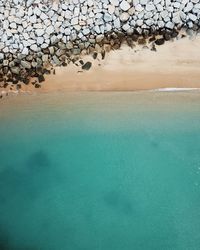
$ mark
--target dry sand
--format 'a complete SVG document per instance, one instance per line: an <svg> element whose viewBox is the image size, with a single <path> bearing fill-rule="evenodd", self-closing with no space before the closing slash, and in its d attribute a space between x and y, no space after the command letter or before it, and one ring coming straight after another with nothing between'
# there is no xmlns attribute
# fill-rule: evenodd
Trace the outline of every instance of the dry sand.
<svg viewBox="0 0 200 250"><path fill-rule="evenodd" d="M162 88L200 88L200 57L199 53L200 49L200 36L193 39L189 38L185 38L178 40L167 42L163 45L157 48L157 52L146 49L139 49L139 51L135 52L136 48L132 49L124 44L120 50L108 52L104 60L93 60L91 55L84 58L84 62L88 60L93 62L92 68L88 71L77 73L81 69L72 64L66 67L58 68L57 66L55 75L46 76L46 80L42 85L42 89L36 89L32 86L26 87L22 90L34 92L65 91L127 91L144 90Z"/></svg>
<svg viewBox="0 0 200 250"><path fill-rule="evenodd" d="M68 90L72 91L76 90L97 91L119 91L142 90L158 88L175 87L181 87L200 88L200 57L199 53L200 49L200 37L197 37L192 40L188 38L181 39L173 42L168 42L162 46L158 47L156 52L146 49L135 52L135 50L125 45L124 44L120 50L108 52L104 61L93 61L93 67L88 72L78 73L77 66L71 65L65 68L56 68L56 75L48 76L40 91L61 90ZM93 57L86 58L91 61Z"/></svg>

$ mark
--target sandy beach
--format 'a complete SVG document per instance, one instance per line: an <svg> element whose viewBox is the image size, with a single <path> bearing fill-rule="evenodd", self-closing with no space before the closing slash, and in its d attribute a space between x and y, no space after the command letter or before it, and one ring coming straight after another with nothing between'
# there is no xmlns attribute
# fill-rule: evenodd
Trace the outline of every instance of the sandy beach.
<svg viewBox="0 0 200 250"><path fill-rule="evenodd" d="M54 75L47 76L42 88L38 90L31 88L31 90L43 92L54 91L74 91L78 90L85 91L127 91L144 90L162 88L200 88L200 58L198 52L200 49L200 38L199 36L193 39L189 38L185 38L172 42L168 42L162 46L158 47L156 52L139 47L132 49L126 45L123 45L121 49L116 51L112 51L106 54L105 60L93 60L91 56L87 56L84 60L92 61L93 66L89 72L79 72L78 68L72 64L66 67L56 68L56 74ZM30 90L30 86L26 89Z"/></svg>
<svg viewBox="0 0 200 250"><path fill-rule="evenodd" d="M168 42L161 46L157 47L157 51L153 51L141 47L136 47L132 49L125 44L118 50L107 53L105 59L101 60L100 54L95 61L91 55L83 57L83 59L86 63L87 60L92 62L92 68L88 71L80 72L80 68L71 63L66 67L57 67L55 75L46 76L46 80L40 89L36 89L31 84L27 86L23 84L22 91L27 91L31 93L55 91L133 91L166 88L200 88L200 58L197 52L200 51L200 36L192 38L185 38Z"/></svg>

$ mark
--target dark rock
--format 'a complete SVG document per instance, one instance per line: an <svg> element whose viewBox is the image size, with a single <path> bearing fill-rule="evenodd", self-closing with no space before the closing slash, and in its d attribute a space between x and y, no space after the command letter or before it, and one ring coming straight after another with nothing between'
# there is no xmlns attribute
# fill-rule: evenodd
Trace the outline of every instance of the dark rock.
<svg viewBox="0 0 200 250"><path fill-rule="evenodd" d="M165 41L164 38L159 38L161 39L157 39L155 42L156 45L163 45Z"/></svg>
<svg viewBox="0 0 200 250"><path fill-rule="evenodd" d="M40 84L42 82L45 81L45 79L43 75L38 75L38 80Z"/></svg>
<svg viewBox="0 0 200 250"><path fill-rule="evenodd" d="M153 42L151 49L151 51L155 51L156 52L157 51L154 43Z"/></svg>
<svg viewBox="0 0 200 250"><path fill-rule="evenodd" d="M84 64L83 60L79 60L80 64L83 65Z"/></svg>
<svg viewBox="0 0 200 250"><path fill-rule="evenodd" d="M12 83L14 84L17 84L18 83L18 79L14 79L16 78L12 79Z"/></svg>
<svg viewBox="0 0 200 250"><path fill-rule="evenodd" d="M112 47L112 49L116 50L120 48L120 44L114 44Z"/></svg>
<svg viewBox="0 0 200 250"><path fill-rule="evenodd" d="M21 84L17 84L16 88L17 90L21 89Z"/></svg>
<svg viewBox="0 0 200 250"><path fill-rule="evenodd" d="M32 85L35 85L37 82L37 80L36 80L32 82L31 81Z"/></svg>
<svg viewBox="0 0 200 250"><path fill-rule="evenodd" d="M45 74L49 75L51 72L51 71L47 69L43 69L43 74Z"/></svg>
<svg viewBox="0 0 200 250"><path fill-rule="evenodd" d="M197 24L193 24L193 28L192 26L193 31L198 31L199 27Z"/></svg>
<svg viewBox="0 0 200 250"><path fill-rule="evenodd" d="M146 39L144 38L139 38L138 40L138 44L141 45L145 45L146 43Z"/></svg>
<svg viewBox="0 0 200 250"><path fill-rule="evenodd" d="M92 64L92 63L88 61L88 62L85 63L82 67L83 70L89 70L91 68Z"/></svg>
<svg viewBox="0 0 200 250"><path fill-rule="evenodd" d="M3 69L3 73L6 75L8 73L9 69L8 67L4 67Z"/></svg>
<svg viewBox="0 0 200 250"><path fill-rule="evenodd" d="M175 30L173 32L172 30L171 37L173 38L177 37L179 33Z"/></svg>
<svg viewBox="0 0 200 250"><path fill-rule="evenodd" d="M149 38L149 42L152 42L156 40L155 36L153 36Z"/></svg>
<svg viewBox="0 0 200 250"><path fill-rule="evenodd" d="M72 53L75 55L79 55L81 51L79 48L74 48L73 50L72 48Z"/></svg>
<svg viewBox="0 0 200 250"><path fill-rule="evenodd" d="M167 41L171 40L171 36L170 33L166 32L163 36L165 40L166 41Z"/></svg>
<svg viewBox="0 0 200 250"><path fill-rule="evenodd" d="M132 49L133 47L133 39L130 37L129 36L126 40L129 47L130 46Z"/></svg>
<svg viewBox="0 0 200 250"><path fill-rule="evenodd" d="M41 85L37 83L35 84L35 88L41 88Z"/></svg>
<svg viewBox="0 0 200 250"><path fill-rule="evenodd" d="M93 54L93 59L96 59L98 54L99 53L95 52Z"/></svg>
<svg viewBox="0 0 200 250"><path fill-rule="evenodd" d="M25 78L21 81L25 84L28 85L30 80L29 78Z"/></svg>
<svg viewBox="0 0 200 250"><path fill-rule="evenodd" d="M106 59L105 58L105 50L101 51L102 60Z"/></svg>

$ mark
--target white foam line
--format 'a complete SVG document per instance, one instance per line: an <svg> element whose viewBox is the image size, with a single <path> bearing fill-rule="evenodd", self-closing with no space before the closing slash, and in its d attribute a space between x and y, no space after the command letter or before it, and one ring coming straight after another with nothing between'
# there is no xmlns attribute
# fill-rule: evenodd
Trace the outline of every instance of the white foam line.
<svg viewBox="0 0 200 250"><path fill-rule="evenodd" d="M153 89L149 91L152 92L181 92L185 91L183 92L188 91L195 91L193 90L197 91L200 91L200 88L159 88L157 89Z"/></svg>

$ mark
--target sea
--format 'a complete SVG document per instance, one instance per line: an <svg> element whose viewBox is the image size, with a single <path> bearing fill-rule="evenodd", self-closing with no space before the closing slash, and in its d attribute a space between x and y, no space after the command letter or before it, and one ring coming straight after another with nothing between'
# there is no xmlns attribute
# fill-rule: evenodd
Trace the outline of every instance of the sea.
<svg viewBox="0 0 200 250"><path fill-rule="evenodd" d="M0 250L10 250L200 250L200 92L195 91L147 92L140 92L62 92L12 96L0 100Z"/></svg>

